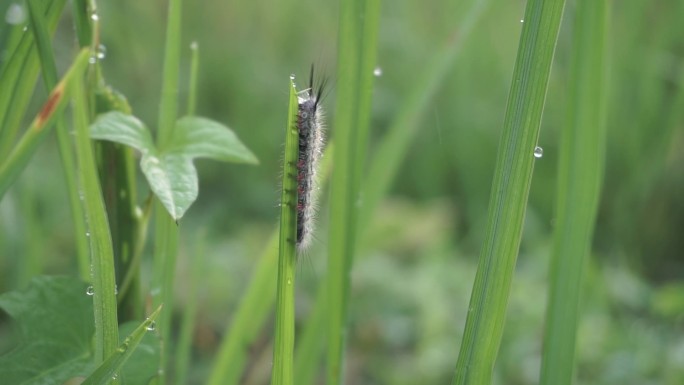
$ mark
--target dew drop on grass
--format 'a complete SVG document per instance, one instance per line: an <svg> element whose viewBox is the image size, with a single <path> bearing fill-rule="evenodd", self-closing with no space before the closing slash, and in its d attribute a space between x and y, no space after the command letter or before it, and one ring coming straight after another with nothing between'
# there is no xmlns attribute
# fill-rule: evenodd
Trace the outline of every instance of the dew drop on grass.
<svg viewBox="0 0 684 385"><path fill-rule="evenodd" d="M90 296L94 295L94 287L92 286L88 286L86 292L87 295Z"/></svg>
<svg viewBox="0 0 684 385"><path fill-rule="evenodd" d="M542 147L537 146L534 150L534 154L533 152L535 158L542 158L543 154L543 150Z"/></svg>
<svg viewBox="0 0 684 385"><path fill-rule="evenodd" d="M17 3L12 3L7 10L5 18L6 22L11 25L16 25L20 24L24 22L26 18L26 14L23 7Z"/></svg>
<svg viewBox="0 0 684 385"><path fill-rule="evenodd" d="M152 331L156 330L156 323L157 322L153 321L148 325L147 324L146 330L148 331Z"/></svg>
<svg viewBox="0 0 684 385"><path fill-rule="evenodd" d="M114 293L116 295L118 295L118 285L115 284Z"/></svg>
<svg viewBox="0 0 684 385"><path fill-rule="evenodd" d="M94 64L98 61L97 60L96 56L91 56L88 61L89 61L90 64Z"/></svg>
<svg viewBox="0 0 684 385"><path fill-rule="evenodd" d="M379 77L383 74L382 68L378 66L373 71L374 76Z"/></svg>
<svg viewBox="0 0 684 385"><path fill-rule="evenodd" d="M99 19L99 15L98 17L97 13L93 13L91 16L91 19L94 21L98 21Z"/></svg>
<svg viewBox="0 0 684 385"><path fill-rule="evenodd" d="M112 376L112 380L116 380L118 377L117 373L114 373Z"/></svg>
<svg viewBox="0 0 684 385"><path fill-rule="evenodd" d="M106 46L105 46L101 44L98 46L97 57L97 58L101 60L105 58L107 50L106 51Z"/></svg>
<svg viewBox="0 0 684 385"><path fill-rule="evenodd" d="M520 23L524 23L524 19L520 19Z"/></svg>
<svg viewBox="0 0 684 385"><path fill-rule="evenodd" d="M26 32L28 29L27 25L26 27L25 25L22 30L24 32Z"/></svg>
<svg viewBox="0 0 684 385"><path fill-rule="evenodd" d="M86 237L90 237L90 232L87 232L85 233Z"/></svg>

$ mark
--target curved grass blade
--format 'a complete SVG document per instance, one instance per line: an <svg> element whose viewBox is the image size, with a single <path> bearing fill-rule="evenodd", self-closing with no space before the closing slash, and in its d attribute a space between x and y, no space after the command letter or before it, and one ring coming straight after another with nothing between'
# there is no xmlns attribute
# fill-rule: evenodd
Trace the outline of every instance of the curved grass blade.
<svg viewBox="0 0 684 385"><path fill-rule="evenodd" d="M75 163L71 141L68 134L64 116L59 116L56 122L56 130L59 148L60 156L69 198L69 204L74 225L75 240L79 270L82 279L89 280L89 265L87 240L85 236L86 226L79 198L78 189L75 172ZM33 33L39 55L43 78L46 88L51 91L58 83L57 71L49 30L38 0L28 0L27 4Z"/></svg>
<svg viewBox="0 0 684 385"><path fill-rule="evenodd" d="M50 131L52 124L63 108L69 99L68 95L73 87L74 79L82 75L88 62L89 50L84 48L76 58L71 67L54 89L53 89L46 102L25 133L9 155L0 166L0 199L20 174L29 161L36 150Z"/></svg>
<svg viewBox="0 0 684 385"><path fill-rule="evenodd" d="M457 363L453 384L489 384L502 336L511 281L518 253L535 157L533 153L537 142L551 65L565 0L528 0L524 21L501 138L490 199L487 227L469 306L464 335Z"/></svg>
<svg viewBox="0 0 684 385"><path fill-rule="evenodd" d="M77 76L73 85L74 103L73 113L76 132L76 146L79 169L79 175L83 188L85 214L89 225L90 237L92 279L94 291L94 310L96 331L95 342L95 358L97 363L101 362L116 350L118 345L118 329L115 270L114 263L114 255L110 229L99 179L95 157L88 129L88 110L85 91L81 77Z"/></svg>
<svg viewBox="0 0 684 385"><path fill-rule="evenodd" d="M153 330L155 321L161 310L161 304L156 310L127 337L122 344L117 347L115 352L108 357L81 385L104 385L109 384L112 379L116 378L121 369L140 343L144 336L149 330Z"/></svg>
<svg viewBox="0 0 684 385"><path fill-rule="evenodd" d="M603 166L603 157L605 144L606 46L607 17L608 11L607 1L577 0L572 61L569 82L569 97L566 122L562 132L558 178L556 213L557 220L550 271L550 293L548 299L546 327L542 359L541 384L566 385L572 384L579 300L584 262L589 252L598 205Z"/></svg>
<svg viewBox="0 0 684 385"><path fill-rule="evenodd" d="M278 275L277 282L275 336L271 385L293 385L294 330L295 310L295 297L294 293L296 266L296 257L295 244L297 224L297 182L296 178L297 172L296 165L298 157L298 133L297 124L298 100L293 78L291 78L286 134L281 203L281 218L280 225Z"/></svg>

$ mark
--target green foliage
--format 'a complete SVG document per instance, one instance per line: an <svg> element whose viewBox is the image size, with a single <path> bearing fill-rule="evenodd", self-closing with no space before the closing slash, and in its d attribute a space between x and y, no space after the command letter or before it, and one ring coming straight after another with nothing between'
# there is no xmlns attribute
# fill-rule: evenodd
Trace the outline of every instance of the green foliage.
<svg viewBox="0 0 684 385"><path fill-rule="evenodd" d="M229 128L217 122L204 118L188 116L178 120L168 146L162 151L158 150L154 143L150 132L142 122L133 116L114 111L102 115L91 125L90 134L92 138L120 143L131 147L141 152L142 156L140 166L152 190L175 221L179 220L198 196L198 175L192 161L196 158L207 158L230 162L256 164L257 159L239 140Z"/></svg>
<svg viewBox="0 0 684 385"><path fill-rule="evenodd" d="M503 332L512 277L519 250L535 156L547 86L565 0L529 0L527 5L500 143L491 191L487 228L476 274L453 384L489 384L491 379Z"/></svg>
<svg viewBox="0 0 684 385"><path fill-rule="evenodd" d="M289 102L287 120L285 131L285 156L283 162L283 178L281 200L281 213L279 237L279 251L278 264L274 345L271 384L276 385L290 385L294 383L294 373L295 317L295 277L297 261L295 242L297 238L297 206L298 198L297 177L298 173L296 166L299 155L299 135L297 122L298 116L298 97L292 77L289 84Z"/></svg>
<svg viewBox="0 0 684 385"><path fill-rule="evenodd" d="M92 296L86 295L88 284L69 277L42 276L33 279L24 290L11 292L0 295L0 307L14 319L19 343L11 351L0 357L0 370L6 383L27 385L32 384L62 384L71 379L87 377L95 368L95 357L91 341L94 333ZM156 367L160 342L154 333L150 333L146 329L154 320L155 313L141 325L131 322L120 326L122 334L132 333L123 343L128 345L125 354L116 354L106 367L112 370L106 379L110 381L112 372L120 372L129 384L146 384L157 374ZM129 363L122 367L127 358L132 358ZM102 374L103 370L99 369L95 371Z"/></svg>

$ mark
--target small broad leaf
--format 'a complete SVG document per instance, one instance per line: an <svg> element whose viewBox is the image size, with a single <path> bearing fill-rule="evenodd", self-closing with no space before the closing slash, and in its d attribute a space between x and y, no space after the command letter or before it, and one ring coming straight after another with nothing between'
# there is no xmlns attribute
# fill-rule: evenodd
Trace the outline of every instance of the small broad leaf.
<svg viewBox="0 0 684 385"><path fill-rule="evenodd" d="M242 143L231 129L220 123L206 118L191 116L187 116L177 120L168 152L180 154L193 158L201 157L230 162L255 164L259 163L254 154Z"/></svg>
<svg viewBox="0 0 684 385"><path fill-rule="evenodd" d="M175 220L179 220L184 214L189 207L196 199L198 195L198 181L197 172L190 157L171 153L163 156L156 156L152 154L144 155L141 161L141 168L147 179L152 190L170 214Z"/></svg>
<svg viewBox="0 0 684 385"><path fill-rule="evenodd" d="M157 152L149 131L142 121L133 116L116 111L112 111L99 116L90 128L90 134L91 138L116 142L132 147L144 154Z"/></svg>
<svg viewBox="0 0 684 385"><path fill-rule="evenodd" d="M10 292L0 295L0 305L15 321L19 336L19 345L6 354L0 357L0 381L4 384L27 384L59 385L71 378L85 375L92 369L93 357L91 342L94 331L92 300L86 293L87 284L73 278L41 276L33 279L26 290Z"/></svg>

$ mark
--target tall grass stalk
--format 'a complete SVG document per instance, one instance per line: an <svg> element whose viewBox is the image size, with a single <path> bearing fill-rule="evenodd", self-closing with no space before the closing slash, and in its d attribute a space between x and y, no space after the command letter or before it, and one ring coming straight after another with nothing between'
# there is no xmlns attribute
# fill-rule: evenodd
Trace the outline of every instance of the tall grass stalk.
<svg viewBox="0 0 684 385"><path fill-rule="evenodd" d="M170 349L171 323L171 317L173 309L173 286L178 244L178 230L177 225L157 198L155 206L154 266L153 287L153 300L154 306L165 304L160 316L159 328L162 340L162 344L160 364L162 369L161 382L165 382L166 369L168 365L168 353ZM157 146L160 150L164 148L169 140L177 117L179 80L182 0L169 0L162 88L158 121Z"/></svg>
<svg viewBox="0 0 684 385"><path fill-rule="evenodd" d="M32 33L23 33L20 41L10 56L0 75L0 159L5 159L15 146L15 140L32 94L39 70L38 56L34 49L34 39ZM53 35L65 4L66 0L54 0L40 7L40 12L44 12L48 31Z"/></svg>
<svg viewBox="0 0 684 385"><path fill-rule="evenodd" d="M88 108L81 73L75 79L73 88L74 100L74 123L76 130L76 145L79 168L79 176L82 184L85 210L89 231L94 294L95 342L96 347L95 352L96 362L100 363L116 350L118 345L118 329L115 273L113 247L110 234L110 230L99 180L95 158L89 133Z"/></svg>
<svg viewBox="0 0 684 385"><path fill-rule="evenodd" d="M487 228L468 310L464 335L457 363L453 384L489 384L502 336L512 277L518 253L535 157L533 155L537 142L549 75L565 0L528 0L527 5L498 153L490 199Z"/></svg>
<svg viewBox="0 0 684 385"><path fill-rule="evenodd" d="M570 68L568 109L561 140L556 209L557 223L554 236L554 245L550 270L550 292L548 300L541 373L541 384L548 385L572 384L579 300L583 271L584 261L589 253L599 199L599 193L603 170L605 141L606 47L608 1L577 0L572 56L573 60Z"/></svg>
<svg viewBox="0 0 684 385"><path fill-rule="evenodd" d="M81 204L79 200L78 186L75 173L75 161L73 153L73 147L63 115L57 117L56 128L59 149L68 195L72 219L74 226L76 250L79 271L81 278L87 281L90 277L88 254L88 242L85 236L86 226ZM27 3L31 25L41 65L44 84L47 90L51 90L57 85L58 79L52 44L43 13L37 0L29 0Z"/></svg>
<svg viewBox="0 0 684 385"><path fill-rule="evenodd" d="M206 249L205 245L206 241L206 235L203 230L197 237L197 245L191 265L191 274L188 287L188 297L190 299L184 308L181 321L177 347L175 357L175 384L182 385L187 383L187 374L191 359L191 348L197 310L199 301L196 300L202 276L201 275L204 269ZM194 115L196 107L197 83L199 64L199 50L197 42L193 42L190 46L191 54L191 63L189 77L189 94L187 108L187 115L190 116Z"/></svg>
<svg viewBox="0 0 684 385"><path fill-rule="evenodd" d="M297 235L297 215L296 210L298 202L296 177L298 173L296 166L299 153L299 134L297 126L298 99L293 79L291 79L287 125L286 129L285 150L282 185L280 230L279 237L279 251L277 281L274 346L273 355L273 367L271 381L271 385L290 385L294 383L293 369L295 330L295 298L294 291L297 259L295 247L295 242Z"/></svg>
<svg viewBox="0 0 684 385"><path fill-rule="evenodd" d="M343 383L343 364L347 314L347 299L349 287L349 277L356 244L356 226L360 184L367 142L373 82L373 69L376 64L376 53L380 8L380 0L361 1L357 0L346 0L341 3L340 8L338 52L337 101L334 125L336 149L333 161L335 169L331 180L329 252L327 282L328 302L328 324L327 383L330 385Z"/></svg>

